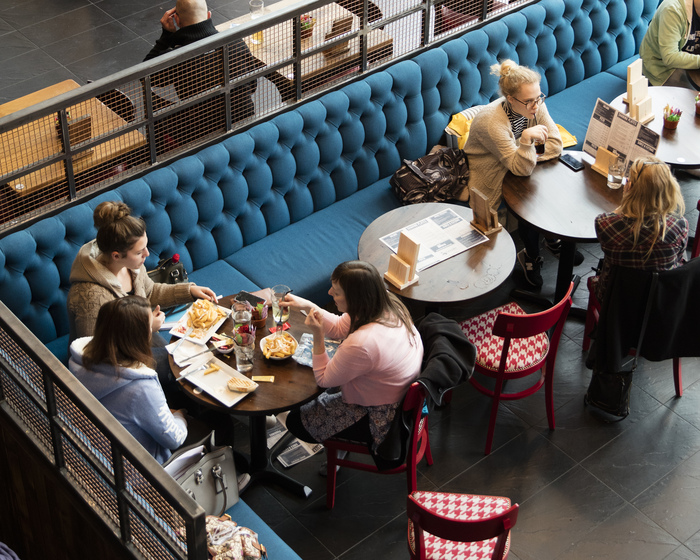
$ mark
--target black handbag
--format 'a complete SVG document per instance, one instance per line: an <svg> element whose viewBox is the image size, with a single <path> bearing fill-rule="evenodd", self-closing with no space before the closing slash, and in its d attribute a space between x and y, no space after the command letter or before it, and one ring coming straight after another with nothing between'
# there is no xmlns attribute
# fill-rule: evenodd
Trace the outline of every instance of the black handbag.
<svg viewBox="0 0 700 560"><path fill-rule="evenodd" d="M394 192L403 204L411 204L427 202L442 202L458 198L460 194L467 185L469 176L469 168L466 154L460 149L445 148L422 157L414 161L406 160L390 179L390 183Z"/></svg>
<svg viewBox="0 0 700 560"><path fill-rule="evenodd" d="M214 430L200 441L178 450L162 465L178 483L205 511L209 515L221 516L229 508L239 501L238 483L232 448L228 446L214 446ZM186 462L177 460L189 454L194 450L203 447L203 452L196 454ZM185 464L178 465L178 461Z"/></svg>
<svg viewBox="0 0 700 560"><path fill-rule="evenodd" d="M172 257L164 258L160 259L156 268L148 272L148 276L153 282L157 283L174 284L188 282L188 276L183 264L180 261L179 254L175 253Z"/></svg>

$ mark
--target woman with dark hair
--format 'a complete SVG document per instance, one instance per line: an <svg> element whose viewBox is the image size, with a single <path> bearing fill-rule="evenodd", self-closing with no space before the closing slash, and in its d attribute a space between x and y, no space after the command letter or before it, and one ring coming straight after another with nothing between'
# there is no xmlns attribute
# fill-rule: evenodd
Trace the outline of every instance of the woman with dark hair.
<svg viewBox="0 0 700 560"><path fill-rule="evenodd" d="M132 295L144 296L154 309L153 332L157 333L164 321L164 316L160 309L191 302L198 298L217 301L213 290L192 283L170 284L154 283L148 276L144 263L149 254L145 222L140 218L132 216L130 208L124 202L108 201L97 205L93 215L94 223L97 230L96 239L82 246L72 265L70 276L71 285L68 296L69 329L71 341L78 337L91 336L94 331L97 314L103 304L114 299ZM156 345L165 344L159 336Z"/></svg>
<svg viewBox="0 0 700 560"><path fill-rule="evenodd" d="M69 369L117 420L132 434L155 459L162 463L170 457L172 449L179 447L187 437L187 421L180 411L171 412L154 368L155 362L152 356L150 342L153 319L149 303L145 298L137 296L127 296L109 301L99 309L93 337L82 337L71 343Z"/></svg>
<svg viewBox="0 0 700 560"><path fill-rule="evenodd" d="M313 367L317 385L330 389L313 401L290 413L287 419L287 427L294 435L307 442L320 442L337 435L368 443L374 451L386 436L391 422L410 384L419 376L423 354L423 344L406 308L396 295L387 291L383 280L373 265L360 261L349 261L339 265L332 273L330 294L342 316L321 309L308 300L288 294L285 301L293 308L308 310L306 322L313 334ZM343 340L333 357L329 359L325 346L325 336Z"/></svg>

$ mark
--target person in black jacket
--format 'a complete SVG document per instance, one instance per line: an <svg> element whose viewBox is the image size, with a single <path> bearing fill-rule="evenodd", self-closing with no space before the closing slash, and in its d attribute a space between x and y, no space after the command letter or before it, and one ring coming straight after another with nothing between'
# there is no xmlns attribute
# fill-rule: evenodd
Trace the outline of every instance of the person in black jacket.
<svg viewBox="0 0 700 560"><path fill-rule="evenodd" d="M157 152L162 153L209 134L225 132L225 99L223 93L179 112L169 115L156 123L156 134ZM144 60L149 60L218 33L204 0L177 0L175 7L166 11L161 19L162 34ZM151 86L160 89L173 86L180 102L199 94L223 86L224 79L221 49L216 49L151 75ZM233 89L231 97L232 123L252 117L255 112L252 98L256 88L256 80ZM231 43L232 79L264 66L250 52L244 41L238 38ZM159 110L173 103L154 91L153 110Z"/></svg>

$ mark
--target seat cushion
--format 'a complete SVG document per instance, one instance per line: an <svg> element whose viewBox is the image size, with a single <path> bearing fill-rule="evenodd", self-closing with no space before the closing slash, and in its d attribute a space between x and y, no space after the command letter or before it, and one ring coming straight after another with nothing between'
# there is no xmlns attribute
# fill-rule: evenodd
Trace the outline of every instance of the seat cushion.
<svg viewBox="0 0 700 560"><path fill-rule="evenodd" d="M498 313L508 313L520 315L527 314L516 302L512 302L460 323L462 330L470 341L477 347L477 354L476 363L483 368L494 372L498 371L504 341L502 337L495 336L491 333ZM549 347L549 339L545 333L541 333L532 337L520 339L512 339L506 363L506 373L512 373L521 371L543 363L547 355Z"/></svg>
<svg viewBox="0 0 700 560"><path fill-rule="evenodd" d="M437 492L417 491L411 495L418 503L435 514L443 516L453 520L468 521L474 521L500 514L508 510L511 505L511 499L503 497ZM448 541L430 534L424 531L426 558L434 560L448 558L469 560L490 559L496 544L496 538L485 541L467 542ZM415 550L415 539L413 523L409 518L408 540L410 549ZM503 558L507 557L510 545L510 534L506 543Z"/></svg>

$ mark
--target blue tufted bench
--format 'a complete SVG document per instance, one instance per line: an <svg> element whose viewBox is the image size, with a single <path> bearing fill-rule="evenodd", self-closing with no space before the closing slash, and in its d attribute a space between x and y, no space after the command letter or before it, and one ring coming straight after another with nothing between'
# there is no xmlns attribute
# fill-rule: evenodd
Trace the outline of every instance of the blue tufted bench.
<svg viewBox="0 0 700 560"><path fill-rule="evenodd" d="M65 304L71 264L80 246L95 236L91 212L103 200L122 199L147 222L151 255L146 266L153 266L160 255L179 253L193 281L211 286L219 294L251 290L283 282L293 287L296 293L321 303L326 301L330 272L339 262L356 257L358 239L369 222L397 205L388 181L403 159L417 159L440 141L451 115L473 105L486 103L499 94L489 66L506 57L539 70L551 115L582 142L596 98L610 100L625 90L626 66L634 59L658 0L545 0L516 12L308 103L97 197L0 239L0 299L60 358L66 360L68 324Z"/></svg>

